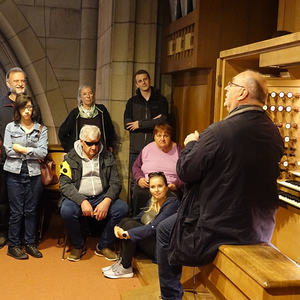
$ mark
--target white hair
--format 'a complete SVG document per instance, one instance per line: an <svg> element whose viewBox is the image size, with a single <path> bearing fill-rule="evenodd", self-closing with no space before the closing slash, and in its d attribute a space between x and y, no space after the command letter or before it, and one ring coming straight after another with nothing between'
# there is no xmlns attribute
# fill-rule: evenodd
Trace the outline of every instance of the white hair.
<svg viewBox="0 0 300 300"><path fill-rule="evenodd" d="M99 138L100 138L101 133L99 127L98 127L94 125L85 125L81 128L80 133L79 137L81 139L79 140L85 141L88 137L88 139L95 140Z"/></svg>

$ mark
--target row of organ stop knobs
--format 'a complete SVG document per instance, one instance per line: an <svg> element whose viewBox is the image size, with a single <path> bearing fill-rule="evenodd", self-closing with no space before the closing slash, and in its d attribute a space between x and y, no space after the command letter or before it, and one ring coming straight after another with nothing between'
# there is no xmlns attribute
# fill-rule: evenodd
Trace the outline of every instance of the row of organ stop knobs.
<svg viewBox="0 0 300 300"><path fill-rule="evenodd" d="M277 93L272 91L269 95L269 99L278 100L283 104L276 105L274 104L264 105L263 108L265 111L269 111L272 113L280 112L281 113L290 113L295 112L295 113L299 112L299 107L294 107L285 102L290 102L296 99L300 98L300 93L296 93L288 92L287 93L281 92ZM284 153L284 156L282 157L281 164L284 168L293 167L300 168L300 161L295 161L294 158L296 149L294 144L297 140L297 138L289 135L284 135L283 137L285 144L285 150L289 153ZM297 130L298 124L292 121L286 122L277 121L273 120L276 125L279 129L285 129L287 130L292 129ZM291 142L293 146L290 146Z"/></svg>

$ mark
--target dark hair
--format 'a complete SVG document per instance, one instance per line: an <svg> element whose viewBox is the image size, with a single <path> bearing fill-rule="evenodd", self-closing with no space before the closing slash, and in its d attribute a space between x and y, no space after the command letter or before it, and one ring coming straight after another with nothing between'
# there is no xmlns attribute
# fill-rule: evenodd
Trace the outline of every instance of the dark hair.
<svg viewBox="0 0 300 300"><path fill-rule="evenodd" d="M163 180L166 186L167 184L168 186L166 177L164 173L164 172L159 171L157 172L152 172L148 174L149 182L151 178L155 177L159 177L163 178Z"/></svg>
<svg viewBox="0 0 300 300"><path fill-rule="evenodd" d="M146 70L141 69L137 71L134 75L134 79L136 82L136 77L137 75L146 74L149 79L150 79L150 75L149 74Z"/></svg>
<svg viewBox="0 0 300 300"><path fill-rule="evenodd" d="M14 109L14 120L19 122L21 119L20 109L23 109L30 100L32 106L33 106L31 118L33 122L38 120L38 111L35 104L34 103L31 98L31 97L26 94L18 94L16 98Z"/></svg>
<svg viewBox="0 0 300 300"><path fill-rule="evenodd" d="M164 123L160 123L156 125L155 126L153 130L153 135L155 135L160 131L166 131L171 137L172 139L173 133L173 129L171 125L165 122Z"/></svg>

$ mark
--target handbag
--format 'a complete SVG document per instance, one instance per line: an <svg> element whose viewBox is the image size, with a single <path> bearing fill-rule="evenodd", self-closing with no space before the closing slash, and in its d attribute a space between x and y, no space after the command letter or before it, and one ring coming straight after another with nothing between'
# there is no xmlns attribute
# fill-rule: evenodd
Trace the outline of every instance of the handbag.
<svg viewBox="0 0 300 300"><path fill-rule="evenodd" d="M58 177L56 173L56 165L51 156L49 154L42 160L40 160L41 179L44 186L53 185L57 184L59 181Z"/></svg>
<svg viewBox="0 0 300 300"><path fill-rule="evenodd" d="M56 165L50 154L47 154L47 155L44 159L40 160L39 161L40 164L41 178L42 183L44 186L53 185L57 184L59 181L58 177L56 173ZM39 139L43 126L43 125L40 125L38 137Z"/></svg>

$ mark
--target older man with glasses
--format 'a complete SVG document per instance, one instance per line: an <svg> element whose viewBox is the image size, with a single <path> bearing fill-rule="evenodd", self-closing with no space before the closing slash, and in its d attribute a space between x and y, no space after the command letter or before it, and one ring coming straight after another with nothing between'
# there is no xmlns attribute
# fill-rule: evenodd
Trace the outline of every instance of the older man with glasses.
<svg viewBox="0 0 300 300"><path fill-rule="evenodd" d="M210 126L200 134L196 131L188 135L184 141L185 147L180 154L177 164L177 172L180 179L185 182L186 186L178 213L162 221L157 228L157 255L158 259L161 296L163 300L182 300L183 290L180 281L182 265L199 266L210 263L214 258L220 245L225 244L253 244L263 242L269 243L275 223L275 214L278 203L277 185L276 180L280 172L279 167L279 162L283 153L283 143L279 131L262 108L267 95L267 88L265 79L258 73L249 70L239 74L232 79L225 88L226 92L224 104L229 113L227 118Z"/></svg>
<svg viewBox="0 0 300 300"><path fill-rule="evenodd" d="M7 124L13 121L14 108L15 102L17 95L24 93L26 89L26 76L23 70L18 67L14 67L9 70L6 74L6 85L9 90L7 94L0 98L0 249L6 244L7 240L8 218L8 200L4 174L3 167L6 155L3 145L4 135L5 129Z"/></svg>
<svg viewBox="0 0 300 300"><path fill-rule="evenodd" d="M61 166L60 177L60 186L62 194L64 198L61 207L61 215L66 229L72 245L72 248L67 260L74 261L79 261L81 256L85 254L85 236L83 232L83 221L84 217L90 217L97 221L97 229L101 227L101 232L98 244L96 246L95 255L103 256L108 260L115 260L119 257L109 247L115 239L113 228L128 212L127 204L118 198L121 190L121 185L113 155L102 144L100 140L100 130L97 126L91 125L84 125L80 132L79 140L74 143L74 148L66 156Z"/></svg>

